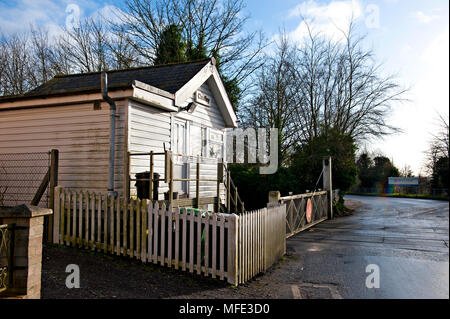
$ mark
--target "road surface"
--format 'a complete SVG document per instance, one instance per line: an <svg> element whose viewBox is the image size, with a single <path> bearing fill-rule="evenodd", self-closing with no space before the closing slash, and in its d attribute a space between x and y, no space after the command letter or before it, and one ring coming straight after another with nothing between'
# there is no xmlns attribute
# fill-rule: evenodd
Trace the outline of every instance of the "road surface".
<svg viewBox="0 0 450 319"><path fill-rule="evenodd" d="M346 199L358 200L364 203L352 216L338 218L324 222L307 231L290 238L287 243L287 249L295 261L289 263L290 280L284 280L284 292L279 297L292 298L449 298L449 202L440 201L378 197L346 196ZM379 288L367 288L366 280L369 275L376 275L374 269L379 268ZM369 286L377 283L375 278L370 277Z"/></svg>

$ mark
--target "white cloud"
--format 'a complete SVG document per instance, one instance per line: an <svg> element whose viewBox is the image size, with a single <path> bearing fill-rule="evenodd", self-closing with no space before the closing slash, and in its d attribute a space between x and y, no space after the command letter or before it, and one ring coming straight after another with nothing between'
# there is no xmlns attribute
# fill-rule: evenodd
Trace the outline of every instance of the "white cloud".
<svg viewBox="0 0 450 319"><path fill-rule="evenodd" d="M42 0L38 1L32 0L19 0L11 4L5 4L0 2L0 32L6 35L16 33L20 33L28 31L31 25L36 25L46 28L49 32L50 37L55 36L61 33L61 27L65 25L67 17L71 14L75 14L73 10L66 10L75 7L80 9L80 19L87 17L91 17L95 19L102 17L117 21L117 13L120 9L112 5L106 4L99 8L98 3L87 0L65 0L61 1L55 0Z"/></svg>
<svg viewBox="0 0 450 319"><path fill-rule="evenodd" d="M5 4L0 4L0 31L6 34L19 33L29 30L31 24L42 26L54 30L60 20L64 18L65 12L65 4L51 0L34 1L28 0L23 0L21 1L17 1L13 6Z"/></svg>
<svg viewBox="0 0 450 319"><path fill-rule="evenodd" d="M439 16L437 15L428 15L421 11L418 11L413 13L413 17L421 23L426 24L428 24L435 20L439 18Z"/></svg>
<svg viewBox="0 0 450 319"><path fill-rule="evenodd" d="M117 7L113 5L110 5L106 4L105 6L95 11L91 16L95 19L105 19L112 22L119 23L120 21L120 16L125 13Z"/></svg>
<svg viewBox="0 0 450 319"><path fill-rule="evenodd" d="M321 4L314 0L309 0L301 3L289 11L288 16L290 18L300 18L304 19L297 27L297 28L288 34L289 37L297 41L301 41L304 37L308 35L308 31L307 24L309 24L315 32L321 33L335 40L342 39L342 31L347 29L349 23L352 19L356 21L362 18L364 14L363 8L359 0L349 0L333 1L328 4Z"/></svg>
<svg viewBox="0 0 450 319"><path fill-rule="evenodd" d="M418 86L418 92L420 100L424 107L432 108L439 112L448 110L449 100L449 29L449 25L437 36L430 43L420 58L425 64L427 71L424 75Z"/></svg>

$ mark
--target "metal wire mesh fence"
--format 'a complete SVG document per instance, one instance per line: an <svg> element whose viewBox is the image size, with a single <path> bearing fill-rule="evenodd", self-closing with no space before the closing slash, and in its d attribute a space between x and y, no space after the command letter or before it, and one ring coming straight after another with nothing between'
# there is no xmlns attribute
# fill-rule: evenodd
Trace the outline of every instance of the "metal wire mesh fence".
<svg viewBox="0 0 450 319"><path fill-rule="evenodd" d="M0 205L11 206L27 203L30 204L33 198L47 173L50 163L50 152L40 152L38 153L16 153L0 154ZM48 187L38 206L48 207L49 196Z"/></svg>

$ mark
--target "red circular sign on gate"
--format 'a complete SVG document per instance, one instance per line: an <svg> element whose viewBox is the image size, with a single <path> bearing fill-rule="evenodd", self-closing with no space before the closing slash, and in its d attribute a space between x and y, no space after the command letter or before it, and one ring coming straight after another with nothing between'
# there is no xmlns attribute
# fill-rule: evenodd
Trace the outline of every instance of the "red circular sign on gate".
<svg viewBox="0 0 450 319"><path fill-rule="evenodd" d="M308 199L306 209L306 219L308 223L310 223L312 218L312 204L311 199Z"/></svg>

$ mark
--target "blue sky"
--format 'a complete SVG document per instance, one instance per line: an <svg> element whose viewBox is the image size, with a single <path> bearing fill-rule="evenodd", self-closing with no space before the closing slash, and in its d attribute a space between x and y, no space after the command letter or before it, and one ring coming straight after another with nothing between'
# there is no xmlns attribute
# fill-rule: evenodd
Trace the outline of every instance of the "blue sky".
<svg viewBox="0 0 450 319"><path fill-rule="evenodd" d="M370 150L381 152L392 158L397 166L410 165L418 174L424 162L424 152L427 148L427 143L435 129L437 112L448 116L449 98L449 4L447 0L340 0L332 1L310 0L247 0L246 13L251 16L247 26L248 30L262 29L269 39L273 38L282 27L293 39L300 40L303 32L302 19L299 14L315 20L314 27L332 36L336 33L335 25L342 25L351 14L355 17L360 31L367 34L366 45L374 50L379 61L384 63L383 70L386 74L396 73L400 83L411 88L409 95L410 102L395 106L388 122L403 129L404 133L389 137L384 140L366 142L365 146ZM120 6L121 1L55 0L26 0L6 1L0 0L0 32L7 33L26 30L31 23L47 27L52 32L59 32L58 26L63 25L70 14L74 4L79 8L81 16L90 16L99 12L107 15L114 6Z"/></svg>

